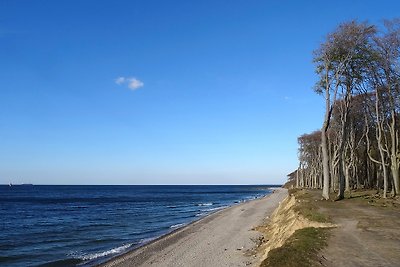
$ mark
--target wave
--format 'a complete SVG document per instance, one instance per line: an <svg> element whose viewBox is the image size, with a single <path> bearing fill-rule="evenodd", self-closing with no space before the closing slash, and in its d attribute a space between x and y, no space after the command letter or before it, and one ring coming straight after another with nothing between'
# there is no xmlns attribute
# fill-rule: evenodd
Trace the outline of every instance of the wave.
<svg viewBox="0 0 400 267"><path fill-rule="evenodd" d="M196 205L198 206L211 206L214 204L210 202L208 203L200 203Z"/></svg>
<svg viewBox="0 0 400 267"><path fill-rule="evenodd" d="M50 262L50 266L90 266L138 247L201 218L232 205L246 201L249 195L258 197L259 193L253 187L233 186L154 187L74 186L76 187L50 186L35 186L32 192L16 188L11 192L8 187L0 188L0 200L2 212L5 212L4 225L16 230L10 231L5 231L0 241L0 250L12 250L18 252L18 259L9 258L13 255L0 255L0 266L18 262L25 266L33 262L37 263ZM22 212L17 214L12 209L14 202L34 203L35 210L30 209L31 205L19 205ZM25 255L26 251L35 251L37 259L32 259L31 254ZM30 220L15 220L21 217L28 218ZM58 252L53 255L55 247ZM44 221L44 217L51 218Z"/></svg>
<svg viewBox="0 0 400 267"><path fill-rule="evenodd" d="M132 244L128 244L118 247L102 252L85 255L79 258L85 261L92 260L102 257L104 257L115 254L119 254L125 251L133 245Z"/></svg>
<svg viewBox="0 0 400 267"><path fill-rule="evenodd" d="M145 238L140 240L139 244L138 244L139 246L142 245L146 244L158 238L157 236L155 237Z"/></svg>
<svg viewBox="0 0 400 267"><path fill-rule="evenodd" d="M215 211L227 208L229 206L220 206L222 207L217 207L204 210L210 212L211 211Z"/></svg>
<svg viewBox="0 0 400 267"><path fill-rule="evenodd" d="M178 224L176 224L169 227L172 229L177 228L187 225L184 223L180 223Z"/></svg>

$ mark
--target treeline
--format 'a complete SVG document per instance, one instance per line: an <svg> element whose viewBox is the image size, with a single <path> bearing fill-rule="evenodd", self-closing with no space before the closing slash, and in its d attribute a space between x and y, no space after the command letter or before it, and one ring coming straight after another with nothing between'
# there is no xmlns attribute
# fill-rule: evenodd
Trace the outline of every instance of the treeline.
<svg viewBox="0 0 400 267"><path fill-rule="evenodd" d="M385 199L389 194L393 195L400 194L399 181L400 151L399 133L400 91L400 20L385 21L381 27L369 24L353 21L341 24L326 39L314 53L314 60L318 80L314 88L315 92L323 96L325 103L325 115L321 130L298 137L299 149L299 167L291 176L297 187L322 188L322 194L325 199L329 199L329 193L333 191L338 193L337 199L343 199L345 191L363 188L378 189Z"/></svg>

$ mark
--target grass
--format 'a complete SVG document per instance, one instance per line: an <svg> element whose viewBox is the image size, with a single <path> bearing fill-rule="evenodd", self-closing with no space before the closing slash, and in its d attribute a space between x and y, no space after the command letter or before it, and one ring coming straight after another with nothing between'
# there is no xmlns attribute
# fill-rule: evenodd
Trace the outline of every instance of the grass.
<svg viewBox="0 0 400 267"><path fill-rule="evenodd" d="M400 196L383 199L381 194L377 194L375 190L357 190L350 193L346 192L345 199L338 202L321 200L321 190L305 189L289 189L289 194L295 196L296 202L294 210L309 220L322 223L328 223L333 221L329 215L335 216L340 213L342 217L353 216L345 213L349 205L364 207L367 205L377 207L383 207L392 217L396 217L395 211L398 211L400 207ZM261 264L262 267L275 266L290 267L305 266L322 266L319 262L319 251L326 246L330 232L330 228L318 228L310 227L295 231L293 235L287 240L282 247L273 249L268 253L268 257ZM376 227L380 227L393 228L397 227L397 223L386 220L376 220L376 216L372 220L368 220L363 217L363 223L358 226L359 228ZM335 199L336 193L331 193L331 199ZM322 209L325 213L320 213Z"/></svg>
<svg viewBox="0 0 400 267"><path fill-rule="evenodd" d="M386 199L382 197L382 193L377 193L376 190L359 190L355 191L352 191L350 195L347 191L344 196L353 201L358 201L367 202L369 205L379 207L392 208L396 208L400 207L400 197L398 196L393 197L389 193L387 198Z"/></svg>
<svg viewBox="0 0 400 267"><path fill-rule="evenodd" d="M326 243L329 233L327 229L308 227L296 231L285 243L282 247L276 248L270 251L267 259L262 262L261 267L270 267L274 266L287 267L301 267L312 266L318 259L317 254L319 250L326 246Z"/></svg>
<svg viewBox="0 0 400 267"><path fill-rule="evenodd" d="M315 196L312 190L290 189L289 194L295 195L297 202L294 208L295 211L299 213L304 217L311 221L322 223L327 223L332 222L330 218L324 214L319 212L318 201L319 201Z"/></svg>
<svg viewBox="0 0 400 267"><path fill-rule="evenodd" d="M318 259L318 251L327 245L327 239L329 235L329 229L309 227L295 231L293 235L287 240L283 246L271 250L268 254L267 259L263 261L261 265L262 267L275 266L290 267L302 266L312 266ZM314 190L290 189L289 194L295 196L296 202L294 210L309 220L321 223L327 223L331 222L331 218L319 211L319 192Z"/></svg>

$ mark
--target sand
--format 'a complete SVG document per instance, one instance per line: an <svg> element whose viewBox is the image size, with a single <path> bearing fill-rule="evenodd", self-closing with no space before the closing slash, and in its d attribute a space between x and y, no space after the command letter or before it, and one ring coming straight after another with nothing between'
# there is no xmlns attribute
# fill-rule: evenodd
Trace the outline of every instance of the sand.
<svg viewBox="0 0 400 267"><path fill-rule="evenodd" d="M273 193L263 198L250 201L219 211L159 239L140 248L117 257L101 265L109 267L119 266L123 267L128 266L231 266L256 266L260 261L261 255L249 255L251 250L257 245L256 241L262 234L252 229L264 223L265 218L269 217L278 206L280 202L284 200L287 195L287 190L282 188L277 188Z"/></svg>

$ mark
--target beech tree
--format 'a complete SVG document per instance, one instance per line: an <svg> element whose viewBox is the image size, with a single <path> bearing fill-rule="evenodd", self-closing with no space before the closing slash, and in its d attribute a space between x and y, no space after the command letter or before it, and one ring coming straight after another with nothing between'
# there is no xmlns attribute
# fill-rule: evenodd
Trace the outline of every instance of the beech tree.
<svg viewBox="0 0 400 267"><path fill-rule="evenodd" d="M315 88L317 93L324 94L325 100L325 112L324 121L321 130L321 137L323 176L323 191L322 195L325 199L329 199L329 183L330 175L329 164L330 160L329 156L327 134L333 109L333 103L335 103L339 92L345 101L342 120L341 134L339 148L338 152L340 169L339 167L339 198L343 198L344 188L344 180L342 170L342 155L344 148L344 142L347 132L347 118L353 85L354 82L359 79L359 75L357 67L360 60L363 56L363 53L368 45L370 36L375 33L375 28L365 23L360 24L355 21L341 24L333 33L329 34L325 43L323 43L319 49L315 51L314 61L316 64L316 72L320 76Z"/></svg>
<svg viewBox="0 0 400 267"><path fill-rule="evenodd" d="M399 186L399 163L400 159L399 140L398 116L400 105L400 71L399 67L400 45L400 20L395 21L386 21L385 24L386 31L384 35L376 37L375 41L378 58L377 62L378 72L377 76L378 78L376 92L379 89L383 91L381 93L385 99L386 107L381 106L386 109L385 116L381 119L387 123L386 124L388 136L384 145L384 150L389 158L393 184L393 190L394 194L398 194L400 189Z"/></svg>
<svg viewBox="0 0 400 267"><path fill-rule="evenodd" d="M390 190L393 196L400 193L400 179L399 175L400 161L399 119L400 105L400 20L385 21L383 31L376 31L377 27L373 25L352 21L338 25L336 30L329 34L326 39L314 53L314 61L318 78L314 90L325 97L325 114L323 123L320 131L302 135L298 138L299 148L299 167L295 174L297 187L322 188L322 198L329 199L329 192L337 192L337 200L343 199L345 191L350 192L354 189L365 188L375 188L378 192L383 188L383 197L387 197Z"/></svg>
<svg viewBox="0 0 400 267"><path fill-rule="evenodd" d="M320 131L316 131L310 134L304 134L298 138L299 147L299 154L300 166L298 172L298 176L296 184L300 184L304 187L317 188L321 188L322 184L321 165L321 158L322 160L321 151L321 145L320 147L321 139L321 135Z"/></svg>

